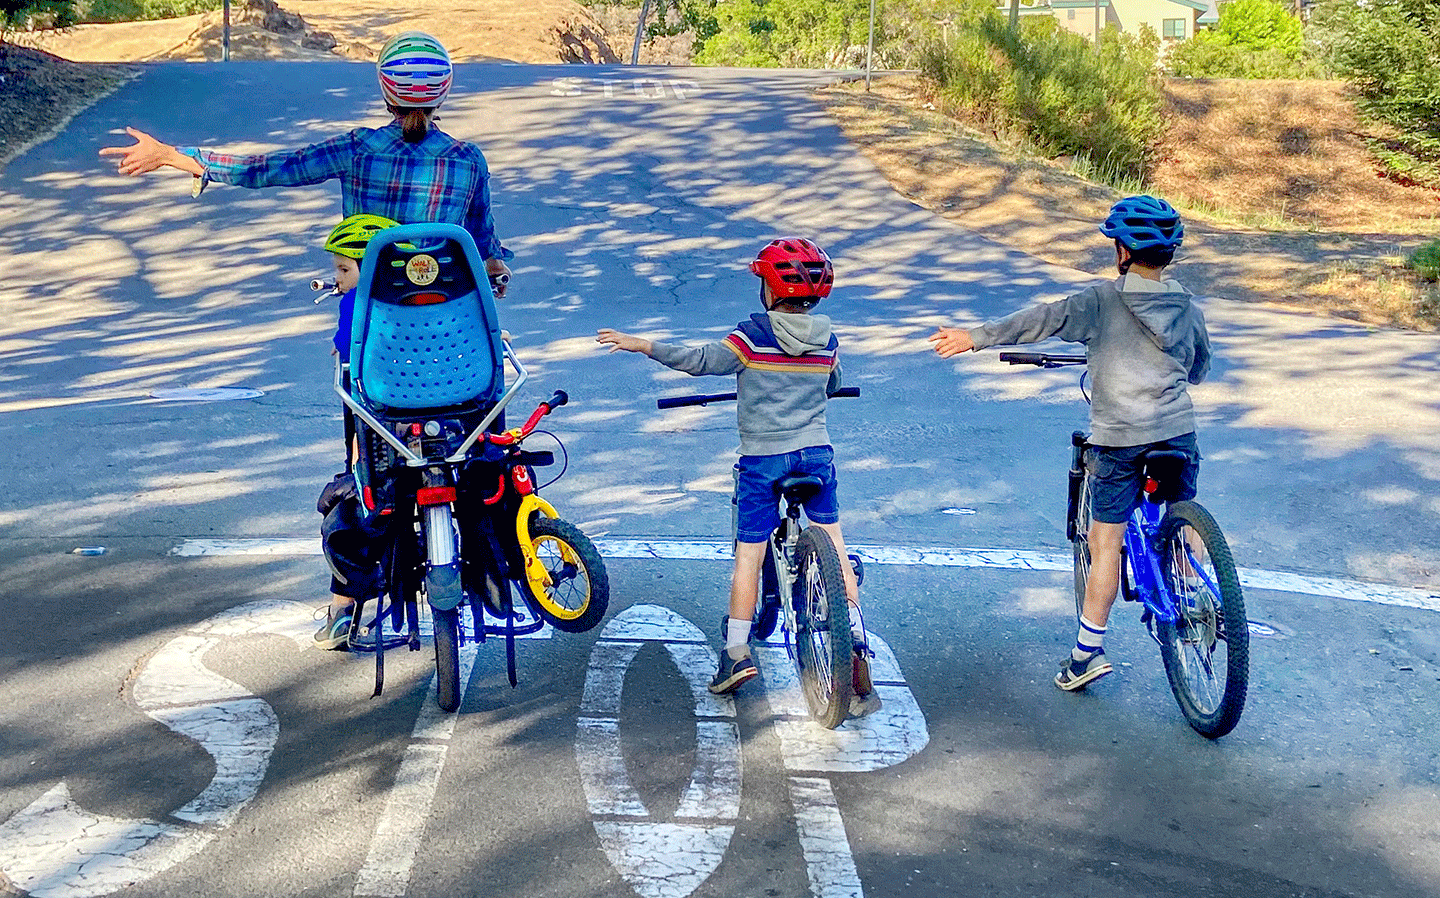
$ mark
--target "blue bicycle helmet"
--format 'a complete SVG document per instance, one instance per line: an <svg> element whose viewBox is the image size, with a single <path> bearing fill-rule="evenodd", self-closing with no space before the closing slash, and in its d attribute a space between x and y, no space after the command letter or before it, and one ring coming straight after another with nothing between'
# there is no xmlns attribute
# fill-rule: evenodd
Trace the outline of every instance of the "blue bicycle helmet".
<svg viewBox="0 0 1440 898"><path fill-rule="evenodd" d="M1183 243L1184 230L1179 213L1166 201L1145 195L1126 197L1114 205L1099 229L1103 235L1119 240L1131 252L1152 248L1172 251Z"/></svg>

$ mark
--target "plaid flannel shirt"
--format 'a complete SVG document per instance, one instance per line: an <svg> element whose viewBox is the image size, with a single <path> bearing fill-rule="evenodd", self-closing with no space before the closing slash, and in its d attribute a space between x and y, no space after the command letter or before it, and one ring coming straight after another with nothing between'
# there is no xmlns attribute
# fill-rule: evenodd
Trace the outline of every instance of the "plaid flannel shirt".
<svg viewBox="0 0 1440 898"><path fill-rule="evenodd" d="M442 222L461 225L472 235L483 258L511 259L514 253L502 247L495 233L490 207L489 172L484 156L475 145L460 141L434 128L419 143L405 143L398 121L379 129L363 128L296 150L259 155L237 156L195 148L179 148L206 168L203 180L251 188L310 185L333 179L341 180L343 216L365 213L387 217L401 223Z"/></svg>

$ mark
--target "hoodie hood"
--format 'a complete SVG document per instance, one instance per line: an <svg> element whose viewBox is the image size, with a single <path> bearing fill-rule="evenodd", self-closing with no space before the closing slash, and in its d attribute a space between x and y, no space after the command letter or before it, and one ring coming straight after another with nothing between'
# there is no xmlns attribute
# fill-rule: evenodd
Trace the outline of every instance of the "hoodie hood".
<svg viewBox="0 0 1440 898"><path fill-rule="evenodd" d="M1189 314L1191 306L1191 294L1177 281L1154 282L1130 273L1115 283L1123 302L1147 330L1161 349L1168 350L1189 337L1191 329Z"/></svg>
<svg viewBox="0 0 1440 898"><path fill-rule="evenodd" d="M779 346L786 354L794 356L826 349L831 339L831 321L827 316L809 313L799 313L771 310L765 314Z"/></svg>

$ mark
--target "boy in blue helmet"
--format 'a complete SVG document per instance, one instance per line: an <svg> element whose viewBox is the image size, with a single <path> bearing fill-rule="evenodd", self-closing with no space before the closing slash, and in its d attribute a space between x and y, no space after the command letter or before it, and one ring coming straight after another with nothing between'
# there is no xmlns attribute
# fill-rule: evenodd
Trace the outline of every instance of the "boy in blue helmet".
<svg viewBox="0 0 1440 898"><path fill-rule="evenodd" d="M1189 457L1176 499L1195 497L1199 463L1193 407L1187 385L1201 383L1209 369L1211 354L1203 315L1181 284L1162 275L1184 237L1179 213L1165 201L1147 196L1131 196L1115 204L1099 230L1114 241L1119 279L1089 288L1059 301L1028 308L971 330L943 327L929 338L942 358L993 346L1032 343L1052 337L1085 344L1092 387L1092 522L1088 537L1091 563L1075 646L1062 662L1054 681L1061 690L1075 691L1113 671L1104 654L1103 637L1119 583L1121 547L1127 520L1142 499L1141 457L1151 448L1180 450Z"/></svg>

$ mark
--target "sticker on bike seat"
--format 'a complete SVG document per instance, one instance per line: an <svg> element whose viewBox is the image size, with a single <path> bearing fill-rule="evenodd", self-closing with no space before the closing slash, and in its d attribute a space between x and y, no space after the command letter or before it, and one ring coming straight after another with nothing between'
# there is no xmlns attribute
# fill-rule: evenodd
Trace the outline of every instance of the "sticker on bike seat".
<svg viewBox="0 0 1440 898"><path fill-rule="evenodd" d="M420 286L427 286L431 284L439 277L439 264L433 256L421 253L414 256L406 263L405 270L407 278L411 283Z"/></svg>

